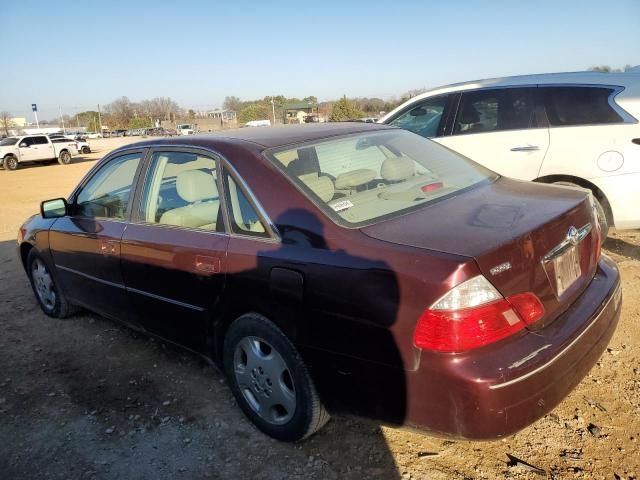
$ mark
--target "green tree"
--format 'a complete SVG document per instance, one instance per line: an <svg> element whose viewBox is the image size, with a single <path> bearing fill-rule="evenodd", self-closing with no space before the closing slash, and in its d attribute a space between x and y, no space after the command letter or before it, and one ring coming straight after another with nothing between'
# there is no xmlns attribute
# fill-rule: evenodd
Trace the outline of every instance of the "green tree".
<svg viewBox="0 0 640 480"><path fill-rule="evenodd" d="M263 103L253 103L242 108L238 113L238 119L239 123L243 124L249 121L256 120L270 119L270 105Z"/></svg>
<svg viewBox="0 0 640 480"><path fill-rule="evenodd" d="M153 120L149 117L135 117L130 119L128 123L128 128L131 129L147 128L153 126Z"/></svg>
<svg viewBox="0 0 640 480"><path fill-rule="evenodd" d="M330 121L333 122L356 120L364 116L364 113L357 108L344 96L343 98L337 101L334 105L329 118Z"/></svg>
<svg viewBox="0 0 640 480"><path fill-rule="evenodd" d="M188 115L190 119L195 119L196 115L196 113L193 109L189 109L188 111Z"/></svg>

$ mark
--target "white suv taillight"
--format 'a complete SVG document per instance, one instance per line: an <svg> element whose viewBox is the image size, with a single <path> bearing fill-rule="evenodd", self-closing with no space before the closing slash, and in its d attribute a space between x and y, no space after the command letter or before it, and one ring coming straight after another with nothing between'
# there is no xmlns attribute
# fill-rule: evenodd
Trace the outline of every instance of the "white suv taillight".
<svg viewBox="0 0 640 480"><path fill-rule="evenodd" d="M492 343L509 336L538 321L544 314L544 307L536 295L530 292L510 296L505 299L484 276L479 275L456 286L423 312L418 321L414 336L414 343L419 348L443 352L461 352Z"/></svg>

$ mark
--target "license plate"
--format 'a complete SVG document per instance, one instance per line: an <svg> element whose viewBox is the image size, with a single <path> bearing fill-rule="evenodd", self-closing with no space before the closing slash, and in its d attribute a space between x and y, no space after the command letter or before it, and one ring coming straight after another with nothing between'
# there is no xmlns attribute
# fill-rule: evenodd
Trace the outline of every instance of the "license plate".
<svg viewBox="0 0 640 480"><path fill-rule="evenodd" d="M559 297L572 285L577 281L581 274L580 260L579 253L576 247L572 247L555 259L553 261L556 283L557 296Z"/></svg>

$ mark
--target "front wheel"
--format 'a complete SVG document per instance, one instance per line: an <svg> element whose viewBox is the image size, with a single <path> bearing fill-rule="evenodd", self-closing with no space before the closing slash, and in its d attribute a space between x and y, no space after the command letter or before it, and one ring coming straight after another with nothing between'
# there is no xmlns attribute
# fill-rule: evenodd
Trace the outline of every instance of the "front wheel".
<svg viewBox="0 0 640 480"><path fill-rule="evenodd" d="M35 249L31 249L27 258L27 271L31 285L37 300L43 312L47 315L56 318L64 318L71 313L70 306L53 273L47 262L44 259Z"/></svg>
<svg viewBox="0 0 640 480"><path fill-rule="evenodd" d="M609 227L605 211L602 205L595 195L593 195L594 202L599 225L600 226L601 236L603 242L607 238ZM569 182L561 181L559 182L554 182L554 184L585 189L577 184Z"/></svg>
<svg viewBox="0 0 640 480"><path fill-rule="evenodd" d="M92 153L91 152L91 151L89 147L85 146L83 147L82 148L81 153L86 154Z"/></svg>
<svg viewBox="0 0 640 480"><path fill-rule="evenodd" d="M19 163L16 157L15 157L11 155L7 155L3 160L3 165L5 170L15 171L18 167Z"/></svg>
<svg viewBox="0 0 640 480"><path fill-rule="evenodd" d="M329 417L320 400L306 366L292 343L278 327L266 318L256 314L247 314L235 320L231 325L225 337L223 356L224 367L234 396L247 417L265 434L282 441L295 441L300 440L316 432L328 421Z"/></svg>
<svg viewBox="0 0 640 480"><path fill-rule="evenodd" d="M60 152L58 159L59 164L63 165L67 165L71 163L71 155L67 150Z"/></svg>

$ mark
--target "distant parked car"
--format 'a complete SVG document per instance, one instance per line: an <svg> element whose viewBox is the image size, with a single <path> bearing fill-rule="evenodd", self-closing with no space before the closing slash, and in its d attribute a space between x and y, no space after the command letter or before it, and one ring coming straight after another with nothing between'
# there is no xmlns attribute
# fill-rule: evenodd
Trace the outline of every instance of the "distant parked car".
<svg viewBox="0 0 640 480"><path fill-rule="evenodd" d="M5 170L9 171L18 169L20 163L29 162L40 162L53 160L57 159L60 164L65 165L71 163L72 157L78 153L78 146L77 141L63 137L51 140L47 135L26 135L28 136L8 137L0 142L0 157Z"/></svg>
<svg viewBox="0 0 640 480"><path fill-rule="evenodd" d="M437 88L412 98L385 116L380 122L401 127L438 142L482 164L503 175L519 179L585 188L592 192L596 201L602 232L606 236L610 225L620 229L640 228L640 125L640 74L583 72L536 75L474 81Z"/></svg>
<svg viewBox="0 0 640 480"><path fill-rule="evenodd" d="M86 138L91 139L95 139L102 138L102 136L100 133L92 132L87 132L84 134Z"/></svg>
<svg viewBox="0 0 640 480"><path fill-rule="evenodd" d="M267 119L268 120L257 120L249 121L244 124L244 127L266 127L271 126L271 121Z"/></svg>
<svg viewBox="0 0 640 480"><path fill-rule="evenodd" d="M266 129L243 129L223 135L189 136L141 142L118 149L94 166L68 199L43 201L40 214L28 219L18 234L20 257L42 310L51 317L66 317L77 304L208 356L226 372L230 389L247 417L262 431L280 440L296 441L314 433L328 421L327 407L448 436L475 439L501 438L511 434L550 412L589 372L608 345L620 317L622 294L617 264L600 253L601 235L589 192L505 178L429 140L400 129L365 123L334 123Z"/></svg>
<svg viewBox="0 0 640 480"><path fill-rule="evenodd" d="M196 129L195 125L191 124L179 124L177 125L176 126L176 131L177 135L191 135L195 133Z"/></svg>

